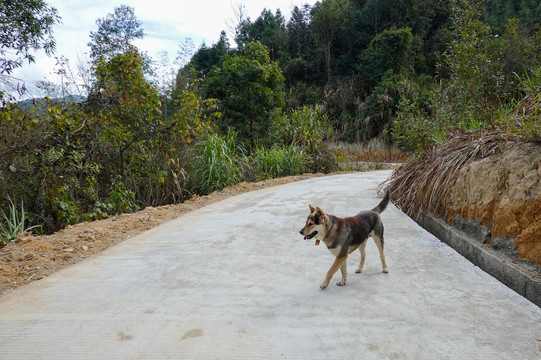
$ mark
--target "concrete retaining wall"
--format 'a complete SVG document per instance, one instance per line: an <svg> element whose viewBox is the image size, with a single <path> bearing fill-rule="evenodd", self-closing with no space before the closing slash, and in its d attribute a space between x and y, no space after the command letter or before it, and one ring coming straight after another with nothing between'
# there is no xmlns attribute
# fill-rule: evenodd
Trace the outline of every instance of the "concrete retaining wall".
<svg viewBox="0 0 541 360"><path fill-rule="evenodd" d="M491 249L484 248L480 242L474 240L466 234L450 226L443 221L436 218L430 214L420 215L416 222L439 239L450 246L474 264L497 279L504 284L541 308L541 281L535 279L527 273L527 269L513 262Z"/></svg>

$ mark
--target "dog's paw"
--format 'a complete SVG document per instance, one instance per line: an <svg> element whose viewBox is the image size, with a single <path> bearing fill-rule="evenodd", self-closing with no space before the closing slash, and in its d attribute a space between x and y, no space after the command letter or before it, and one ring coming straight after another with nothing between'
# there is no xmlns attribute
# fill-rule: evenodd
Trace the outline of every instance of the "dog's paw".
<svg viewBox="0 0 541 360"><path fill-rule="evenodd" d="M383 271L383 273L389 273L388 269L386 268L384 268Z"/></svg>
<svg viewBox="0 0 541 360"><path fill-rule="evenodd" d="M320 285L320 289L324 290L328 287L328 283L324 283L326 282L323 283Z"/></svg>
<svg viewBox="0 0 541 360"><path fill-rule="evenodd" d="M355 273L362 273L362 269L361 268L357 268L359 269L356 269Z"/></svg>
<svg viewBox="0 0 541 360"><path fill-rule="evenodd" d="M342 286L346 285L346 281L340 281L335 284L338 286Z"/></svg>

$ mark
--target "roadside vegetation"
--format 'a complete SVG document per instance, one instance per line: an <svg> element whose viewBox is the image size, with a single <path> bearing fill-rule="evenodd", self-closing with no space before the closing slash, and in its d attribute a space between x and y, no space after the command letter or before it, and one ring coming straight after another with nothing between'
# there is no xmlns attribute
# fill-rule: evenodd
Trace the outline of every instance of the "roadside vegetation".
<svg viewBox="0 0 541 360"><path fill-rule="evenodd" d="M95 220L152 206L179 203L195 195L203 195L242 181L254 181L309 172L331 172L344 168L336 142L358 143L377 138L390 148L393 144L416 158L422 166L423 156L442 157L442 176L462 159L479 156L479 150L432 153L437 147L469 137L481 141L489 134L503 141L511 137L537 142L541 137L541 10L536 1L515 2L510 0L380 1L323 0L313 6L295 7L287 19L278 11L264 10L256 20L245 17L239 9L233 49L224 31L215 43L190 52L193 46L187 38L181 45L184 62L176 68L172 77L152 58L135 47L132 42L145 36L132 8L124 5L97 21L97 31L90 33L90 63L74 71L66 58L57 57L57 73L62 83L42 81L39 85L48 97L20 102L14 93L24 94L24 84L9 76L14 69L33 59L30 51L42 48L53 54L55 45L51 32L60 16L42 0L1 4L0 15L7 20L0 25L0 186L0 242L8 242L25 230L47 234L78 222ZM17 39L13 28L26 28L30 31Z"/></svg>

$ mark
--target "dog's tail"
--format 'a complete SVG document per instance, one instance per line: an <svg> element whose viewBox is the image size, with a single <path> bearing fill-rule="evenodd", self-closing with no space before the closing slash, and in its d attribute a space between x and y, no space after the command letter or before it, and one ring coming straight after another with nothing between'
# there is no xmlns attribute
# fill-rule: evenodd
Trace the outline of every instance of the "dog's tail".
<svg viewBox="0 0 541 360"><path fill-rule="evenodd" d="M381 214L386 208L390 200L390 191L388 188L385 196L379 204L374 208L371 210Z"/></svg>

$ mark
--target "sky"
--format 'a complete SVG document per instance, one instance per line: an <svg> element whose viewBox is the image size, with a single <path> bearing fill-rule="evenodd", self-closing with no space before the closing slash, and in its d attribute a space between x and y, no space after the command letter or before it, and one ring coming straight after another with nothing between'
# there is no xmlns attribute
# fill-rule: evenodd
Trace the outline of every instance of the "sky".
<svg viewBox="0 0 541 360"><path fill-rule="evenodd" d="M156 59L159 52L165 50L172 62L176 56L180 45L188 38L192 39L196 49L204 42L209 46L217 41L222 30L227 32L230 43L234 43L230 30L236 23L236 13L241 5L245 14L254 21L265 7L275 13L276 9L280 9L284 17L288 19L294 6L313 5L316 0L157 0L46 0L47 5L56 8L62 19L62 23L54 25L53 29L56 42L56 53L51 57L47 57L43 51L37 52L35 64L25 63L23 67L14 72L13 76L24 81L28 90L25 98L42 96L34 85L36 81L43 80L56 81L57 76L53 74L56 62L55 56L65 56L74 69L79 61L85 62L88 58L89 32L97 30L96 20L105 17L120 5L127 5L133 8L137 19L142 22L145 38L133 42L138 48Z"/></svg>

